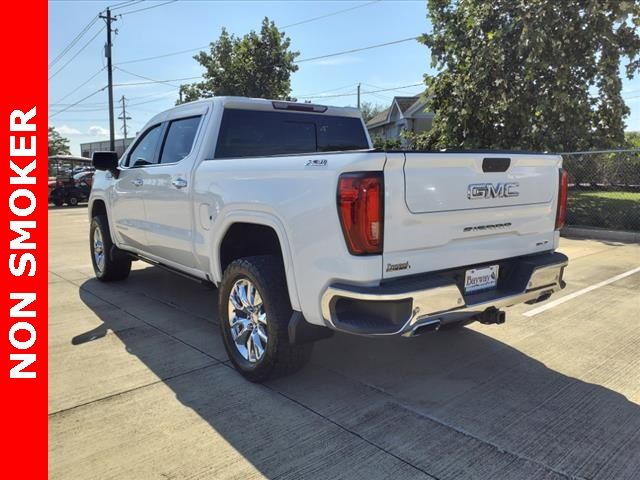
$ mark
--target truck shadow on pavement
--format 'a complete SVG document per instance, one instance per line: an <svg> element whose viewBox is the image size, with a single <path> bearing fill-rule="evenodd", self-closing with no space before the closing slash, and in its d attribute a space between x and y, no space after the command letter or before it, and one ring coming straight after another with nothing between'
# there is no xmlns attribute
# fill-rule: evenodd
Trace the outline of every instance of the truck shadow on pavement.
<svg viewBox="0 0 640 480"><path fill-rule="evenodd" d="M105 284L92 279L81 284L80 299L102 320L99 326L70 340L75 345L85 345L109 335L116 335L128 351L153 372L184 406L189 407L232 447L231 452L200 439L188 440L176 433L176 442L198 460L172 466L185 477L207 469L224 477L232 474L228 466L237 453L269 479L282 475L294 478L430 478L526 478L637 478L640 468L640 407L615 391L559 373L509 345L469 328L411 338L370 339L338 334L316 345L311 364L295 375L256 386L246 381L229 366L215 322L217 291L151 267L134 271L126 282ZM135 445L155 435L168 435L182 428L179 414L174 421L163 419L162 426L128 420L122 425L105 425L103 435L120 436ZM132 401L130 415L133 420L144 411L147 419L164 413L156 403L145 405ZM155 349L150 337L168 336L167 341L179 344L170 358ZM134 465L144 455L132 447L125 461ZM118 375L105 367L104 376ZM240 478L249 473L233 470Z"/></svg>

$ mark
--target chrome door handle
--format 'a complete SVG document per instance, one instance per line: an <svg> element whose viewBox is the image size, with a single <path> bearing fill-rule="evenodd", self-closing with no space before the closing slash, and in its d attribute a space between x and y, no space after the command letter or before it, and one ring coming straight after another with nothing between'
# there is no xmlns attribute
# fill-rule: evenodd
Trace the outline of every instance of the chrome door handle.
<svg viewBox="0 0 640 480"><path fill-rule="evenodd" d="M185 179L181 178L177 178L172 181L172 185L177 188L180 189L185 188L188 184L188 183Z"/></svg>
<svg viewBox="0 0 640 480"><path fill-rule="evenodd" d="M131 181L131 182L134 186L139 187L143 185L143 180L140 178L136 178L132 180Z"/></svg>

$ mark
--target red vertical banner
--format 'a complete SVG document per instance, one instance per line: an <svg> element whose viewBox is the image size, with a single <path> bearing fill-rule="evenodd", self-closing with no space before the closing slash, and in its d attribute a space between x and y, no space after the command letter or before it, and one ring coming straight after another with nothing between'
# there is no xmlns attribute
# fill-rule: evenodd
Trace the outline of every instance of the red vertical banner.
<svg viewBox="0 0 640 480"><path fill-rule="evenodd" d="M47 1L40 0L31 2L6 2L0 21L0 41L4 70L0 100L0 143L3 152L0 178L2 202L0 208L4 234L1 238L2 249L0 265L1 304L4 311L0 337L0 370L1 414L0 423L4 441L0 456L0 475L4 478L24 478L35 479L47 477L47 235L48 200L47 183L48 176L47 65Z"/></svg>

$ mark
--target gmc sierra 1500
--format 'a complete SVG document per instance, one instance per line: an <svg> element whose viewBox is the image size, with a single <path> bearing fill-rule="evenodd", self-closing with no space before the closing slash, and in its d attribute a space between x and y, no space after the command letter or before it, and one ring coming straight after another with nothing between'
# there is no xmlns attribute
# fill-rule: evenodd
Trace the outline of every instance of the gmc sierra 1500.
<svg viewBox="0 0 640 480"><path fill-rule="evenodd" d="M487 323L504 322L503 306L544 300L565 286L562 277L568 258L555 251L566 212L567 178L558 155L515 152L387 152L373 150L364 124L357 109L233 97L219 97L181 105L153 117L119 161L114 152L97 152L93 159L96 170L89 206L91 256L97 278L105 282L127 278L133 259L140 259L218 286L218 321L228 355L238 370L251 381L261 381L273 374L295 370L310 356L312 342L336 330L364 335L409 335L476 320Z"/></svg>

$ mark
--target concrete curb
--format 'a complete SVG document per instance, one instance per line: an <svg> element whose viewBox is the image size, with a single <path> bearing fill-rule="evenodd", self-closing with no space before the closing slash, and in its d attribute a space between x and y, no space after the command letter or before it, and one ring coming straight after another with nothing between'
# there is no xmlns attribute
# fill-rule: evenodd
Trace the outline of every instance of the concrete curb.
<svg viewBox="0 0 640 480"><path fill-rule="evenodd" d="M640 233L635 232L611 230L583 227L566 227L561 230L561 235L565 237L584 238L630 243L640 243Z"/></svg>

